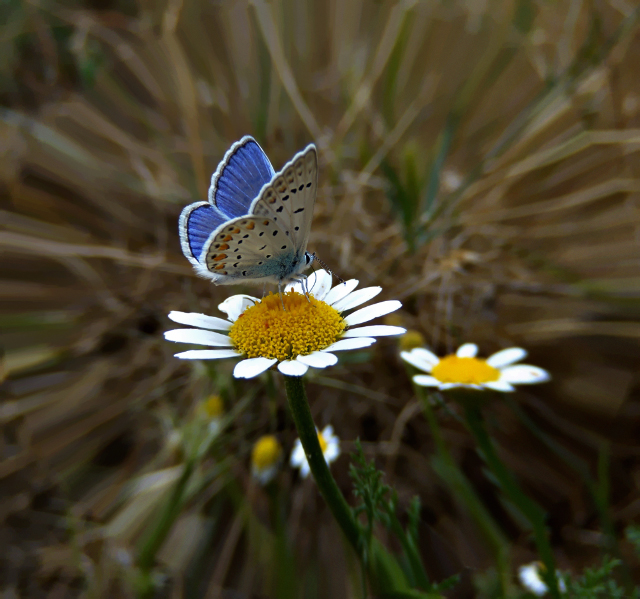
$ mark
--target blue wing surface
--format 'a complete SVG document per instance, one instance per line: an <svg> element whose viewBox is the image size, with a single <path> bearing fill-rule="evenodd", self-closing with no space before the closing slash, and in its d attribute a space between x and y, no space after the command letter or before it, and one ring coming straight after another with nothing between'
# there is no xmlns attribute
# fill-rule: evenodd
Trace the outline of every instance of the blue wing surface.
<svg viewBox="0 0 640 599"><path fill-rule="evenodd" d="M252 202L259 194L263 186L271 181L276 173L266 155L256 141L251 136L245 136L231 147L213 175L209 192L209 201L223 214L230 218L247 215Z"/></svg>
<svg viewBox="0 0 640 599"><path fill-rule="evenodd" d="M182 249L184 254L193 264L197 264L204 245L213 231L229 219L208 202L197 202L184 208L180 217L179 230Z"/></svg>

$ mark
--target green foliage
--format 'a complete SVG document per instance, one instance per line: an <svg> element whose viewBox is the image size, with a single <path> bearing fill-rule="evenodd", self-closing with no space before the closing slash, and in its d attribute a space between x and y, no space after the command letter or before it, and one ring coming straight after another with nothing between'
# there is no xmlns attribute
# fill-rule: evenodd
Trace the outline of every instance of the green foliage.
<svg viewBox="0 0 640 599"><path fill-rule="evenodd" d="M405 575L413 587L424 589L430 595L426 595L414 590L408 593L392 595L396 597L423 597L432 596L453 587L458 581L458 576L453 576L439 583L433 583L428 580L418 548L418 528L421 505L419 497L414 497L407 512L407 526L403 527L397 515L397 493L388 485L383 482L384 473L376 468L373 460L368 461L364 455L359 438L356 442L356 452L351 454L350 475L354 484L354 495L361 501L352 509L355 517L365 514L366 518L365 535L369 546L372 542L372 535L375 523L379 523L396 536L403 549L405 564Z"/></svg>
<svg viewBox="0 0 640 599"><path fill-rule="evenodd" d="M628 527L625 531L625 535L628 541L630 541L633 545L637 555L640 559L640 526L633 525Z"/></svg>
<svg viewBox="0 0 640 599"><path fill-rule="evenodd" d="M358 517L364 513L367 521L366 528L366 534L370 539L375 521L379 521L388 526L388 511L389 505L385 498L392 489L382 482L383 473L377 469L372 461L367 461L364 455L360 441L356 440L356 453L352 454L352 458L355 463L350 464L349 472L354 484L354 495L360 499L360 504L353 508L354 517Z"/></svg>
<svg viewBox="0 0 640 599"><path fill-rule="evenodd" d="M583 574L576 580L572 581L565 577L567 583L567 593L569 597L588 599L636 599L640 598L640 588L636 588L631 590L619 586L612 576L615 568L622 564L621 560L609 558L605 557L599 567L591 569L586 569Z"/></svg>

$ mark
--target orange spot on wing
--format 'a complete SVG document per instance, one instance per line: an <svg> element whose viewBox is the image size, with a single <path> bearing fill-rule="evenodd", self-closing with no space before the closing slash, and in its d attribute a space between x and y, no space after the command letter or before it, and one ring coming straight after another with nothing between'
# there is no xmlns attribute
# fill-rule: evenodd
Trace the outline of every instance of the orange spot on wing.
<svg viewBox="0 0 640 599"><path fill-rule="evenodd" d="M246 227L247 229L252 230L255 228L255 223L252 221L246 225Z"/></svg>
<svg viewBox="0 0 640 599"><path fill-rule="evenodd" d="M229 249L229 245L225 244L223 244L218 248L221 250L225 250Z"/></svg>
<svg viewBox="0 0 640 599"><path fill-rule="evenodd" d="M230 235L226 235L228 236L224 237L222 241L227 242L232 240L232 236Z"/></svg>
<svg viewBox="0 0 640 599"><path fill-rule="evenodd" d="M227 256L226 254L218 254L212 259L215 261L219 261L224 259L228 257Z"/></svg>
<svg viewBox="0 0 640 599"><path fill-rule="evenodd" d="M267 225L269 224L269 220L265 220L264 222L263 220L263 225Z"/></svg>
<svg viewBox="0 0 640 599"><path fill-rule="evenodd" d="M236 228L231 232L235 234L240 233L240 229L236 227Z"/></svg>
<svg viewBox="0 0 640 599"><path fill-rule="evenodd" d="M223 263L218 265L213 269L218 270L225 268L225 264Z"/></svg>

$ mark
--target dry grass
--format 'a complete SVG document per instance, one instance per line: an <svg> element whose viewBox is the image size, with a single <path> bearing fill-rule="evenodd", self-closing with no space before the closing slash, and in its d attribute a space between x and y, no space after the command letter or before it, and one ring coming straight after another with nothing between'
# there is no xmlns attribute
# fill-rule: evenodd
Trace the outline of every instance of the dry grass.
<svg viewBox="0 0 640 599"><path fill-rule="evenodd" d="M205 196L210 175L229 144L248 132L258 137L277 169L310 140L321 150L320 189L309 247L343 277L383 286L385 299L402 298L404 326L420 330L438 352L473 339L485 353L516 344L530 349L531 362L552 371L554 383L517 394L518 403L546 436L581 458L593 476L604 447L610 455L610 515L617 531L640 517L639 403L640 277L640 93L637 82L640 48L637 14L625 0L584 2L283 2L253 2L108 4L107 11L45 1L8 5L0 128L3 388L0 487L2 589L26 597L114 597L129 593L133 550L179 473L198 403L211 392L222 393L231 416L221 441L200 465L185 508L157 560L169 579L166 597L215 597L232 588L241 596L358 596L358 580L314 488L282 472L275 515L267 495L251 483L247 462L251 444L260 434L275 430L287 448L295 437L277 376L263 383L233 381L228 365L185 364L171 357L175 348L161 339L170 309L212 313L229 291L198 279L179 250L176 219L182 206ZM433 470L431 439L392 341L384 341L308 382L313 412L319 424L333 423L346 448L360 435L406 503L416 493L423 501L423 548L434 578L491 566L491 553L472 522ZM548 511L560 567L577 571L595 559L604 542L595 509L580 477L526 428L505 403L488 406L505 460ZM534 556L529 540L482 472L471 440L454 419L442 414L447 441L511 543L514 564ZM346 457L335 468L339 483L349 491ZM467 580L457 596L476 596Z"/></svg>

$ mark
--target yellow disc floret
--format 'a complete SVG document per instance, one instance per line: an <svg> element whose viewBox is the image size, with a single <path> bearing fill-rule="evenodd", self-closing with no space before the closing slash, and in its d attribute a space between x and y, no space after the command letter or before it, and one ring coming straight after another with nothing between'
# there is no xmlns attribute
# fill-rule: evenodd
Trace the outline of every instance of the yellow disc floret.
<svg viewBox="0 0 640 599"><path fill-rule="evenodd" d="M486 361L481 359L469 357L459 357L455 355L450 355L441 359L431 372L432 376L443 383L455 383L475 385L498 380L500 377L500 371L486 363Z"/></svg>
<svg viewBox="0 0 640 599"><path fill-rule="evenodd" d="M271 467L277 463L280 458L282 451L281 446L276 437L272 435L264 435L255 444L252 451L252 465L256 470L261 471Z"/></svg>
<svg viewBox="0 0 640 599"><path fill-rule="evenodd" d="M214 419L219 418L223 415L224 409L224 405L222 399L219 395L211 395L204 401L202 405L202 409L205 415L210 418Z"/></svg>
<svg viewBox="0 0 640 599"><path fill-rule="evenodd" d="M320 432L318 432L318 439L323 455L326 451L328 446L328 443Z"/></svg>
<svg viewBox="0 0 640 599"><path fill-rule="evenodd" d="M256 304L246 309L231 327L229 335L236 348L249 358L262 357L280 360L293 359L300 355L307 355L327 347L337 341L346 326L341 316L334 308L312 296L307 297L294 291L281 295L271 293Z"/></svg>

